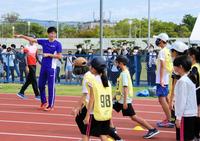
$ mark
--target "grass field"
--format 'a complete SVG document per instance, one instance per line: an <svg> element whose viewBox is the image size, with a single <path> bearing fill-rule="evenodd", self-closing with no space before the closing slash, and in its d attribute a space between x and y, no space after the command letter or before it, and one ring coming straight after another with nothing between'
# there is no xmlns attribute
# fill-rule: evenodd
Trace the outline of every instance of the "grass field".
<svg viewBox="0 0 200 141"><path fill-rule="evenodd" d="M59 95L64 95L68 96L66 95L73 96L80 96L81 94L81 86L75 85L56 85L56 94ZM22 85L23 84L2 84L4 83L0 84L0 93L3 94L17 94L19 92ZM146 89L146 87L133 87L134 93L138 91ZM30 85L26 91L25 93L28 94L33 94L32 86ZM113 86L113 94L115 89ZM47 91L47 88L46 89Z"/></svg>

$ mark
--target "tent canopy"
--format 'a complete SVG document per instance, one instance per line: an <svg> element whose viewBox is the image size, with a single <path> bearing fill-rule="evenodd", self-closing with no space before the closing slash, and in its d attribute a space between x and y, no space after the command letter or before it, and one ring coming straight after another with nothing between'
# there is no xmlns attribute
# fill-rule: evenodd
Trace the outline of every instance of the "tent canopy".
<svg viewBox="0 0 200 141"><path fill-rule="evenodd" d="M190 43L193 44L200 44L200 14L199 14L196 21L192 32L190 38Z"/></svg>

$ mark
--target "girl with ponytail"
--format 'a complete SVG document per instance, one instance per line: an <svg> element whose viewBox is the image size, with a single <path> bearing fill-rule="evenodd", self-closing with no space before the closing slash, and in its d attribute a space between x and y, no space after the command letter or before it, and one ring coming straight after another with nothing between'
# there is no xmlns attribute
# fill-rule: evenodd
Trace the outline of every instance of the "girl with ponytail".
<svg viewBox="0 0 200 141"><path fill-rule="evenodd" d="M106 72L107 67L106 62L102 57L95 57L90 63L90 71L95 77L95 79L89 84L90 92L89 104L88 105L86 117L85 116L84 122L87 126L87 129L86 134L83 138L83 141L88 141L90 138L90 136L94 136L99 137L103 141L108 141L107 136L111 134L110 122L112 117L112 90L111 85L108 80L108 78ZM115 140L121 140L121 139L118 135L116 139L115 137ZM96 134L91 134L90 135L91 131Z"/></svg>

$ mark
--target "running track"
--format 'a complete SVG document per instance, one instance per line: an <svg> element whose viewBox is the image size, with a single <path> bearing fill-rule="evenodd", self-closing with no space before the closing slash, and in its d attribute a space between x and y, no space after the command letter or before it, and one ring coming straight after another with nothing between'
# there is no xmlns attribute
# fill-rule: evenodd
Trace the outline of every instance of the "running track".
<svg viewBox="0 0 200 141"><path fill-rule="evenodd" d="M32 96L29 96L29 99L25 100L19 99L16 95L12 94L0 94L0 140L3 141L77 141L81 139L80 133L74 121L74 118L71 114L71 109L76 103L79 97L67 96L57 96L55 110L50 112L45 112L38 109L39 105L38 101L34 100ZM149 100L139 99L135 99L133 104L135 109L138 116L145 118L148 122L154 126L157 121L163 119L164 117L163 113L156 99ZM127 141L145 141L141 138L147 131L134 131L132 130L137 124L131 121L130 119L122 117L121 115L114 112L113 117L113 121L115 125L120 136ZM161 133L151 140L155 141L175 141L175 129L159 128ZM99 140L94 138L91 140Z"/></svg>

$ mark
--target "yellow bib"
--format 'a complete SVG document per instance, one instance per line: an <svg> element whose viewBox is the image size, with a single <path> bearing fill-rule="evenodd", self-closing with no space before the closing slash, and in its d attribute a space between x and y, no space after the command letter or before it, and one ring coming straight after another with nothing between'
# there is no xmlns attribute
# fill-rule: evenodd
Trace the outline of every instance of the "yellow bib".
<svg viewBox="0 0 200 141"><path fill-rule="evenodd" d="M167 47L164 48L165 56L165 65L166 69L170 74L173 70L173 64L170 51Z"/></svg>
<svg viewBox="0 0 200 141"><path fill-rule="evenodd" d="M94 118L98 121L103 121L110 120L112 116L112 90L111 86L105 88L101 83L96 81L96 80L93 81L93 85L94 99L95 99L94 102Z"/></svg>
<svg viewBox="0 0 200 141"><path fill-rule="evenodd" d="M200 64L196 63L193 65L192 64L192 68L195 67L198 69L198 73L200 74Z"/></svg>
<svg viewBox="0 0 200 141"><path fill-rule="evenodd" d="M128 77L128 88L129 92L128 97L132 98L133 96L133 89L131 77L129 72L127 68L126 70L122 72L117 80L116 93L116 100L119 101L120 100L123 93L122 77L122 73L126 73Z"/></svg>

